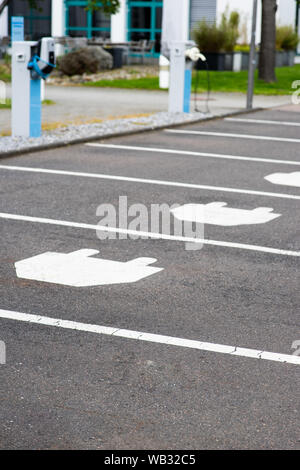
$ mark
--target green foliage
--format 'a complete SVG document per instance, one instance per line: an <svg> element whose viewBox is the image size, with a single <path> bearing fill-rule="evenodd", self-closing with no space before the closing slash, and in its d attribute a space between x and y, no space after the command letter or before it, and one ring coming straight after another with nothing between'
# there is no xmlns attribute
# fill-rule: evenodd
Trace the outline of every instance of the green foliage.
<svg viewBox="0 0 300 470"><path fill-rule="evenodd" d="M249 53L250 51L250 45L246 44L238 44L234 47L234 51L237 52L242 52Z"/></svg>
<svg viewBox="0 0 300 470"><path fill-rule="evenodd" d="M200 50L205 53L210 52L233 52L239 36L239 29L240 17L238 11L233 11L229 14L228 8L223 14L219 26L215 23L209 25L205 19L198 23L198 24L192 33L192 36Z"/></svg>
<svg viewBox="0 0 300 470"><path fill-rule="evenodd" d="M101 0L99 3L99 0L88 0L88 2L87 9L92 11L101 10L105 13L108 14L114 14L118 12L120 5L120 1L118 0Z"/></svg>
<svg viewBox="0 0 300 470"><path fill-rule="evenodd" d="M159 90L159 77L142 77L144 78L124 79L106 80L102 80L94 82L87 82L82 85L84 86L92 87L109 88L133 89L154 90Z"/></svg>
<svg viewBox="0 0 300 470"><path fill-rule="evenodd" d="M37 2L37 0L28 0L28 1L30 8L37 10L39 9Z"/></svg>
<svg viewBox="0 0 300 470"><path fill-rule="evenodd" d="M222 52L224 49L225 40L224 33L216 24L210 24L204 19L198 23L196 28L192 31L192 36L200 50L205 53L210 52Z"/></svg>
<svg viewBox="0 0 300 470"><path fill-rule="evenodd" d="M93 11L100 10L107 14L114 14L118 12L120 5L120 1L118 0L87 0L87 9ZM29 4L30 7L36 10L40 10L40 8L38 4L38 0L27 0Z"/></svg>
<svg viewBox="0 0 300 470"><path fill-rule="evenodd" d="M6 103L0 103L0 109L10 109L11 107L11 101L10 99L6 99L5 102Z"/></svg>
<svg viewBox="0 0 300 470"><path fill-rule="evenodd" d="M5 63L5 60L3 64L0 64L0 80L6 82L10 82L11 80L11 67L9 63Z"/></svg>
<svg viewBox="0 0 300 470"><path fill-rule="evenodd" d="M5 53L3 57L4 64L7 66L10 66L11 64L11 55L10 55L7 53Z"/></svg>
<svg viewBox="0 0 300 470"><path fill-rule="evenodd" d="M224 48L225 52L233 52L236 44L239 37L239 28L240 16L237 11L232 11L229 16L228 8L222 15L220 27L221 31L223 31L225 40L224 44Z"/></svg>
<svg viewBox="0 0 300 470"><path fill-rule="evenodd" d="M296 49L299 42L299 38L297 34L292 26L277 26L276 31L276 50L292 51Z"/></svg>

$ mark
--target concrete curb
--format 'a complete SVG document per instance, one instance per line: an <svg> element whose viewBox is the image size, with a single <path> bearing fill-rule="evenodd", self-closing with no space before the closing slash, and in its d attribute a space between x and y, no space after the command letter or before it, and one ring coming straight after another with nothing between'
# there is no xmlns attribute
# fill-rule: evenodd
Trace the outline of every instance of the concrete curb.
<svg viewBox="0 0 300 470"><path fill-rule="evenodd" d="M197 120L188 120L173 124L167 124L147 127L121 132L112 132L102 136L96 135L87 137L77 138L66 142L60 141L42 145L27 147L23 149L14 150L0 153L0 159L8 158L10 157L19 156L30 153L65 147L71 145L81 144L93 141L102 140L117 137L139 134L147 132L151 132L163 129L181 127L190 124L195 124L201 122L205 122L222 119L233 116L257 112L263 110L263 108L254 108L252 109L245 109L227 113L201 118Z"/></svg>

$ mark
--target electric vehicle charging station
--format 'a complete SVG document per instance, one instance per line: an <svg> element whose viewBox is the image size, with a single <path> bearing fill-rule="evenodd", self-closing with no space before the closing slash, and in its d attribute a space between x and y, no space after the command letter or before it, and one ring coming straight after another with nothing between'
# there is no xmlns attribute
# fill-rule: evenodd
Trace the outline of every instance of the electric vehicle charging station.
<svg viewBox="0 0 300 470"><path fill-rule="evenodd" d="M190 111L190 103L192 84L192 77L193 63L200 59L204 62L206 60L204 55L200 53L199 49L195 47L193 42L177 42L175 41L170 43L170 77L168 111L174 113L182 112L189 113Z"/></svg>
<svg viewBox="0 0 300 470"><path fill-rule="evenodd" d="M45 80L50 74L55 67L55 54L54 50L55 46L54 39L47 36L39 41L14 41L12 45L12 120L11 124L13 136L31 137L39 137L41 134L41 79Z"/></svg>
<svg viewBox="0 0 300 470"><path fill-rule="evenodd" d="M206 59L200 52L193 41L188 41L188 17L185 13L189 10L186 7L187 0L164 0L163 7L163 19L161 53L163 57L170 60L169 92L168 111L172 113L190 112L190 102L191 92L193 63L199 59L205 61Z"/></svg>

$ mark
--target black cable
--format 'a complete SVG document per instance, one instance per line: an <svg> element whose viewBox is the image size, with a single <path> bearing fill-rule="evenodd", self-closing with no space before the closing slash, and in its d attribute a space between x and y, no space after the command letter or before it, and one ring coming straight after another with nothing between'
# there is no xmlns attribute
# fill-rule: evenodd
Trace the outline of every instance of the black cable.
<svg viewBox="0 0 300 470"><path fill-rule="evenodd" d="M199 76L199 69L197 69L196 74L195 84L194 91L194 111L196 112L200 112L204 114L210 114L209 103L211 89L210 76L209 69L207 61L204 61L204 62L206 66L207 78L207 90L206 107L206 111L202 111L198 108L197 101L198 88Z"/></svg>

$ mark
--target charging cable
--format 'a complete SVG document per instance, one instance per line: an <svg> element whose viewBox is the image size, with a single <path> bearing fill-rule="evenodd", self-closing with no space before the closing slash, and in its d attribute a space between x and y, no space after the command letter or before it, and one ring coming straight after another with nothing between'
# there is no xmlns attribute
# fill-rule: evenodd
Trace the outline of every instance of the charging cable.
<svg viewBox="0 0 300 470"><path fill-rule="evenodd" d="M56 67L56 65L48 62L42 59L37 55L34 55L29 63L27 68L32 71L32 78L34 79L38 79L36 78L40 77L45 80L47 78L51 71L51 69ZM38 62L42 62L47 65L46 66L45 68L46 72L42 71L39 67Z"/></svg>

